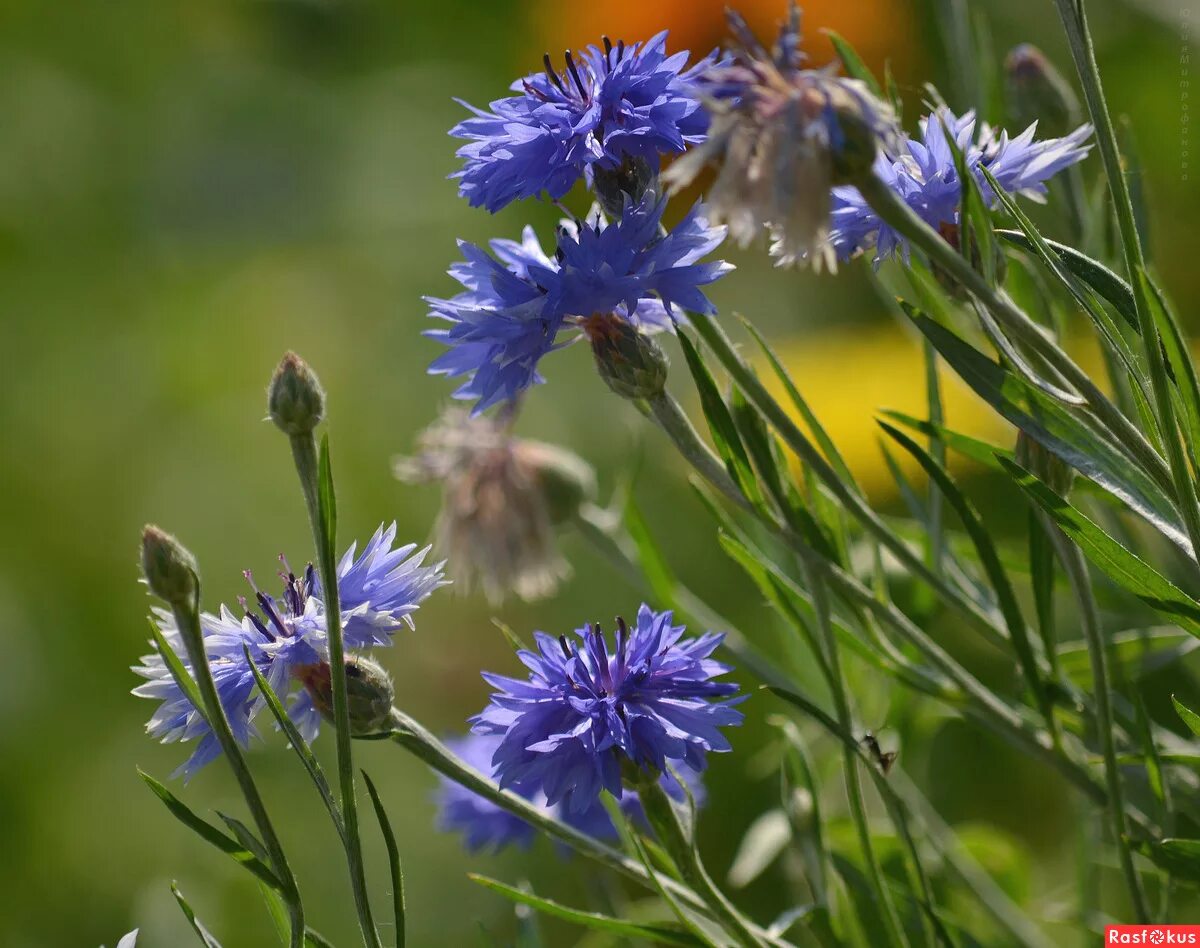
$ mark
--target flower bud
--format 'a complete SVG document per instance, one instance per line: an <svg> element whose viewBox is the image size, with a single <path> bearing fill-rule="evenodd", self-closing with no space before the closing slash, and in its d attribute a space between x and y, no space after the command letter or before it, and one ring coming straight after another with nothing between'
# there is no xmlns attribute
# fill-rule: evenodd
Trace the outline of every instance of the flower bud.
<svg viewBox="0 0 1200 948"><path fill-rule="evenodd" d="M626 399L654 399L664 391L669 364L666 355L653 339L616 314L596 314L583 321L583 329L591 344L599 374L612 391Z"/></svg>
<svg viewBox="0 0 1200 948"><path fill-rule="evenodd" d="M853 185L870 175L879 150L880 136L874 119L868 121L860 104L852 99L842 99L833 106L837 140L831 150L833 177L831 182L835 185Z"/></svg>
<svg viewBox="0 0 1200 948"><path fill-rule="evenodd" d="M153 525L148 525L143 529L141 557L142 568L149 589L172 606L194 606L199 592L198 567L194 556L175 538Z"/></svg>
<svg viewBox="0 0 1200 948"><path fill-rule="evenodd" d="M1064 497L1068 496L1072 488L1075 476L1075 470L1022 431L1018 432L1015 454L1017 463L1037 476L1056 493Z"/></svg>
<svg viewBox="0 0 1200 948"><path fill-rule="evenodd" d="M514 442L513 451L518 463L529 473L539 489L548 515L552 523L559 525L573 520L584 503L594 500L597 494L597 481L594 469L579 456L561 447L543 442L517 438Z"/></svg>
<svg viewBox="0 0 1200 948"><path fill-rule="evenodd" d="M315 374L307 364L296 353L288 352L283 358L273 376L268 389L268 408L271 419L285 433L291 436L308 434L316 428L323 418L325 409L325 395Z"/></svg>
<svg viewBox="0 0 1200 948"><path fill-rule="evenodd" d="M364 656L347 655L345 669L351 736L360 737L377 733L385 729L394 703L394 687L389 675L379 664ZM332 689L332 671L327 662L304 667L299 675L315 707L330 723L335 720Z"/></svg>
<svg viewBox="0 0 1200 948"><path fill-rule="evenodd" d="M627 155L620 165L614 168L596 167L593 173L593 188L597 199L605 213L614 220L620 220L627 199L634 204L640 201L647 191L656 185L657 173L646 159Z"/></svg>
<svg viewBox="0 0 1200 948"><path fill-rule="evenodd" d="M1081 113L1079 101L1070 85L1040 50L1031 44L1021 44L1010 51L1005 61L1005 84L1009 110L1018 127L1024 128L1036 121L1043 136L1059 137L1065 135L1080 124Z"/></svg>

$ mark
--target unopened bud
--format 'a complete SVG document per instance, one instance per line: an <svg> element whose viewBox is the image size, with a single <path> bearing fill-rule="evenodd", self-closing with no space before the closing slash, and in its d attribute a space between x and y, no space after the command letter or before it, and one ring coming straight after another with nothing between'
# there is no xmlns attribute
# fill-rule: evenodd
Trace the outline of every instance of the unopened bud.
<svg viewBox="0 0 1200 948"><path fill-rule="evenodd" d="M1023 432L1019 432L1016 443L1015 456L1017 463L1038 477L1057 494L1064 497L1068 496L1072 488L1076 471L1036 441Z"/></svg>
<svg viewBox="0 0 1200 948"><path fill-rule="evenodd" d="M196 600L199 587L197 562L192 554L176 539L155 526L149 525L143 529L141 559L143 572L149 589L172 606L193 606Z"/></svg>
<svg viewBox="0 0 1200 948"><path fill-rule="evenodd" d="M394 703L394 688L390 676L379 664L368 658L356 655L347 655L345 665L347 694L351 735L357 737L375 734L385 729ZM299 674L315 708L330 722L335 720L332 690L332 669L326 662L305 667Z"/></svg>
<svg viewBox="0 0 1200 948"><path fill-rule="evenodd" d="M593 187L596 197L606 214L615 221L620 219L627 199L636 204L643 198L647 191L656 186L657 173L647 160L641 157L627 156L620 165L614 168L595 167L593 174Z"/></svg>
<svg viewBox="0 0 1200 948"><path fill-rule="evenodd" d="M1039 125L1040 137L1062 137L1080 124L1081 114L1079 101L1070 85L1047 58L1041 50L1031 44L1021 44L1010 51L1005 61L1005 85L1010 114L1019 128L1024 128L1036 121Z"/></svg>
<svg viewBox="0 0 1200 948"><path fill-rule="evenodd" d="M599 374L612 391L626 399L652 399L664 392L669 364L666 355L653 339L616 314L596 314L584 321L583 328L591 343Z"/></svg>
<svg viewBox="0 0 1200 948"><path fill-rule="evenodd" d="M271 419L282 431L290 436L307 434L314 430L323 418L325 409L325 395L319 381L307 363L293 352L288 352L282 359L271 380L268 392L268 408Z"/></svg>
<svg viewBox="0 0 1200 948"><path fill-rule="evenodd" d="M880 141L875 125L866 120L860 107L848 104L840 107L834 107L839 140L834 142L831 152L834 185L853 185L870 175L878 153Z"/></svg>
<svg viewBox="0 0 1200 948"><path fill-rule="evenodd" d="M551 521L557 525L573 520L584 503L594 500L597 494L597 480L594 468L577 455L558 446L538 441L519 439L514 442L513 450L518 461L536 482Z"/></svg>

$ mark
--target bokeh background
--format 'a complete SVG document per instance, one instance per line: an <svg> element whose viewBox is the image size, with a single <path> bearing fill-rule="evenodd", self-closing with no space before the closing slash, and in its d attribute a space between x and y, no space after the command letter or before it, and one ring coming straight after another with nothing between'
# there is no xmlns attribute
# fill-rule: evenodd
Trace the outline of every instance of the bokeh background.
<svg viewBox="0 0 1200 948"><path fill-rule="evenodd" d="M209 608L242 593L241 569L271 570L278 552L302 561L310 539L285 442L264 418L264 385L282 352L294 348L315 365L329 393L343 544L395 518L404 537L428 536L437 492L396 484L389 462L437 412L450 387L423 371L438 347L418 335L426 323L421 294L447 294L456 237L514 236L527 220L549 228L556 212L526 203L493 217L465 206L446 177L456 166L447 129L463 114L453 95L482 105L551 51L594 41L601 32L634 40L670 26L673 47L705 51L722 39L721 0L611 0L607 3L339 0L109 0L103 3L2 0L0 13L0 795L0 945L97 946L140 924L145 948L186 944L190 936L167 888L173 878L228 948L268 945L273 937L256 886L230 862L189 836L144 789L134 765L164 777L184 756L142 734L151 705L130 696L130 666L145 649L147 601L136 577L137 531L151 519L178 533L200 558ZM875 441L874 409L921 407L919 352L856 268L837 278L774 272L761 252L727 252L740 268L714 291L721 309L745 308L783 349L794 372L880 504L895 504ZM907 769L1014 896L1050 918L1073 898L1079 803L1047 771L878 686L861 694L862 715L891 730ZM675 569L755 640L773 642L773 618L721 552L667 445L595 379L582 346L548 360L549 385L529 399L520 431L569 446L594 463L607 493L635 452L644 458L637 494ZM1115 110L1131 115L1141 153L1157 268L1190 323L1200 295L1194 236L1200 193L1180 168L1188 143L1179 59L1200 26L1194 0L1157 4L1091 0L1101 63ZM434 778L395 747L372 743L358 753L381 787L407 864L411 945L461 945L513 938L512 908L465 878L472 868L584 906L604 882L542 841L529 852L474 858L432 827ZM491 608L480 599L438 594L421 610L417 629L384 655L404 707L441 733L454 733L487 699L479 669L511 670L515 663L489 618L497 614L518 630L574 628L585 617L633 611L638 594L574 536L563 537L576 574L551 601ZM338 844L293 757L274 739L251 758L283 830L315 925L340 945L354 941L348 887ZM807 46L817 62L831 56L821 25L846 34L876 68L888 58L912 102L927 79L958 95L932 22L936 0L809 0ZM761 695L746 707L754 721L735 736L738 753L713 761L702 839L715 873L723 876L744 827L777 796L776 782L755 762L770 734L761 719L781 709ZM997 51L1029 39L1066 61L1051 3L971 3L986 15ZM240 808L230 776L217 764L179 791L199 810ZM950 423L1004 437L975 402L951 387ZM781 875L769 872L744 895L752 912L779 907ZM783 14L783 0L744 0L749 20L766 30ZM981 481L991 519L1015 519L1015 498ZM841 793L833 758L820 743L831 800ZM578 931L546 925L546 944L573 944ZM379 846L371 845L376 880L385 877Z"/></svg>

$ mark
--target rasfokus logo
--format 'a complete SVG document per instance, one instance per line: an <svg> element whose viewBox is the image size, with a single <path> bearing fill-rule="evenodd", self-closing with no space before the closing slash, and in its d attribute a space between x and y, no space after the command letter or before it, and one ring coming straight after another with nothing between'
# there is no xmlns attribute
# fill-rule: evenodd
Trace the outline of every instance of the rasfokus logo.
<svg viewBox="0 0 1200 948"><path fill-rule="evenodd" d="M1112 925L1105 928L1105 945L1136 945L1155 946L1200 945L1200 925Z"/></svg>

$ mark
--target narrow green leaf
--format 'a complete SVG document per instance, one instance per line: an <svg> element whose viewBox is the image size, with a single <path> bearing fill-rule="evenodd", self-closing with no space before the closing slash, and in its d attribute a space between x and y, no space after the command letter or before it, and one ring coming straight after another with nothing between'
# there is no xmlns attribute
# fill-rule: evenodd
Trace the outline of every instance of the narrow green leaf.
<svg viewBox="0 0 1200 948"><path fill-rule="evenodd" d="M1136 681L1164 668L1200 647L1200 639L1179 630L1175 626L1130 630L1109 635L1107 654L1114 668L1114 676ZM1087 687L1093 678L1086 643L1082 640L1075 640L1058 646L1058 660L1061 673L1070 681L1082 687Z"/></svg>
<svg viewBox="0 0 1200 948"><path fill-rule="evenodd" d="M492 617L491 622L501 633L509 645L515 652L519 652L523 650L528 650L528 646L512 628L497 617Z"/></svg>
<svg viewBox="0 0 1200 948"><path fill-rule="evenodd" d="M761 506L762 498L747 453L730 412L702 356L685 332L677 332L677 337L700 397L701 405L716 447L722 458L730 475L751 503Z"/></svg>
<svg viewBox="0 0 1200 948"><path fill-rule="evenodd" d="M728 885L735 889L744 888L762 875L786 848L792 839L792 827L785 810L777 808L766 811L751 823L739 843L728 873Z"/></svg>
<svg viewBox="0 0 1200 948"><path fill-rule="evenodd" d="M1188 538L1179 524L1179 515L1174 505L1156 482L1119 446L1114 444L1061 405L984 355L957 336L910 306L905 306L906 312L963 380L999 413L1052 453L1122 501L1187 553L1191 547Z"/></svg>
<svg viewBox="0 0 1200 948"><path fill-rule="evenodd" d="M971 265L980 269L990 285L995 285L997 260L993 225L990 212L982 196L973 168L969 168L965 153L959 146L943 116L939 114L938 119L942 126L946 145L951 152L960 186L960 213L959 240L961 253Z"/></svg>
<svg viewBox="0 0 1200 948"><path fill-rule="evenodd" d="M883 409L878 413L887 418L930 437L934 437L959 454L991 470L1004 473L996 457L1013 458L1012 450L951 430L943 425L937 425L895 410Z"/></svg>
<svg viewBox="0 0 1200 948"><path fill-rule="evenodd" d="M258 888L266 905L267 911L280 942L281 946L288 946L290 939L290 924L285 905L277 892L259 881Z"/></svg>
<svg viewBox="0 0 1200 948"><path fill-rule="evenodd" d="M850 42L831 29L822 30L830 39L840 60L848 76L864 83L877 98L884 99L884 93L875 77Z"/></svg>
<svg viewBox="0 0 1200 948"><path fill-rule="evenodd" d="M862 497L863 493L848 465L826 430L801 394L790 374L765 339L748 319L740 314L736 314L739 320L762 350L793 406L812 435L825 458L848 487Z"/></svg>
<svg viewBox="0 0 1200 948"><path fill-rule="evenodd" d="M470 873L467 878L520 904L528 906L551 917L558 918L590 929L628 938L644 939L657 944L684 946L695 946L705 944L689 933L663 924L634 923L596 913L578 910L544 898L481 875Z"/></svg>
<svg viewBox="0 0 1200 948"><path fill-rule="evenodd" d="M1045 716L1051 715L1050 705L1027 630L1015 593L988 531L974 507L953 481L942 466L918 444L898 429L884 422L879 422L884 431L911 455L937 485L946 500L954 510L975 547L981 565L994 592L1012 643L1030 691L1039 702Z"/></svg>
<svg viewBox="0 0 1200 948"><path fill-rule="evenodd" d="M626 529L634 543L638 560L648 584L656 599L665 604L674 604L676 600L676 581L666 561L654 540L631 494L625 506L623 519Z"/></svg>
<svg viewBox="0 0 1200 948"><path fill-rule="evenodd" d="M1193 635L1200 637L1200 603L1188 596L1150 566L1111 537L1033 474L1013 462L1000 461L1020 488L1049 514L1068 536L1078 544L1088 558L1116 583Z"/></svg>
<svg viewBox="0 0 1200 948"><path fill-rule="evenodd" d="M194 712L207 722L202 698L194 678L183 663L178 654L164 636L154 620L150 618L149 623L154 644L176 683L192 705Z"/></svg>
<svg viewBox="0 0 1200 948"><path fill-rule="evenodd" d="M1157 865L1166 870L1175 878L1195 883L1200 881L1200 840L1169 838L1159 841L1139 841L1134 848L1150 859Z"/></svg>
<svg viewBox="0 0 1200 948"><path fill-rule="evenodd" d="M171 885L171 891L190 925L201 943L206 948L221 948L220 944L215 937L210 934L197 918L194 912L179 889L177 883L173 881Z"/></svg>
<svg viewBox="0 0 1200 948"><path fill-rule="evenodd" d="M305 943L313 948L334 948L331 942L318 932L310 927L306 926L304 934Z"/></svg>
<svg viewBox="0 0 1200 948"><path fill-rule="evenodd" d="M1195 452L1200 451L1200 385L1188 342L1161 289L1144 268L1137 275L1158 331L1170 373L1174 380L1184 410L1186 442L1195 459Z"/></svg>
<svg viewBox="0 0 1200 948"><path fill-rule="evenodd" d="M1200 737L1200 715L1185 706L1173 695L1171 697L1172 703L1177 713L1181 719L1188 727L1196 737Z"/></svg>
<svg viewBox="0 0 1200 948"><path fill-rule="evenodd" d="M396 948L404 948L406 938L404 880L400 854L395 835L384 807L373 782L364 769L362 774L375 811L388 855L393 897L393 909L396 933Z"/></svg>
<svg viewBox="0 0 1200 948"><path fill-rule="evenodd" d="M207 842L233 858L263 882L278 890L282 890L282 885L272 871L239 842L230 838L194 813L159 781L139 769L139 775L147 785L164 804L172 815Z"/></svg>
<svg viewBox="0 0 1200 948"><path fill-rule="evenodd" d="M247 826L239 820L218 810L217 815L226 825L241 844L265 864L269 862L269 857L264 846Z"/></svg>
<svg viewBox="0 0 1200 948"><path fill-rule="evenodd" d="M324 773L310 746L300 733L273 688L252 659L248 647L244 646L246 662L270 711L302 763L321 796L339 835L345 844L345 828L340 808Z"/></svg>
<svg viewBox="0 0 1200 948"><path fill-rule="evenodd" d="M1139 692L1135 697L1135 720L1138 738L1144 750L1144 763L1150 788L1156 800L1160 825L1166 825L1170 813L1169 784L1164 775L1161 761L1154 738L1151 723L1142 697Z"/></svg>

